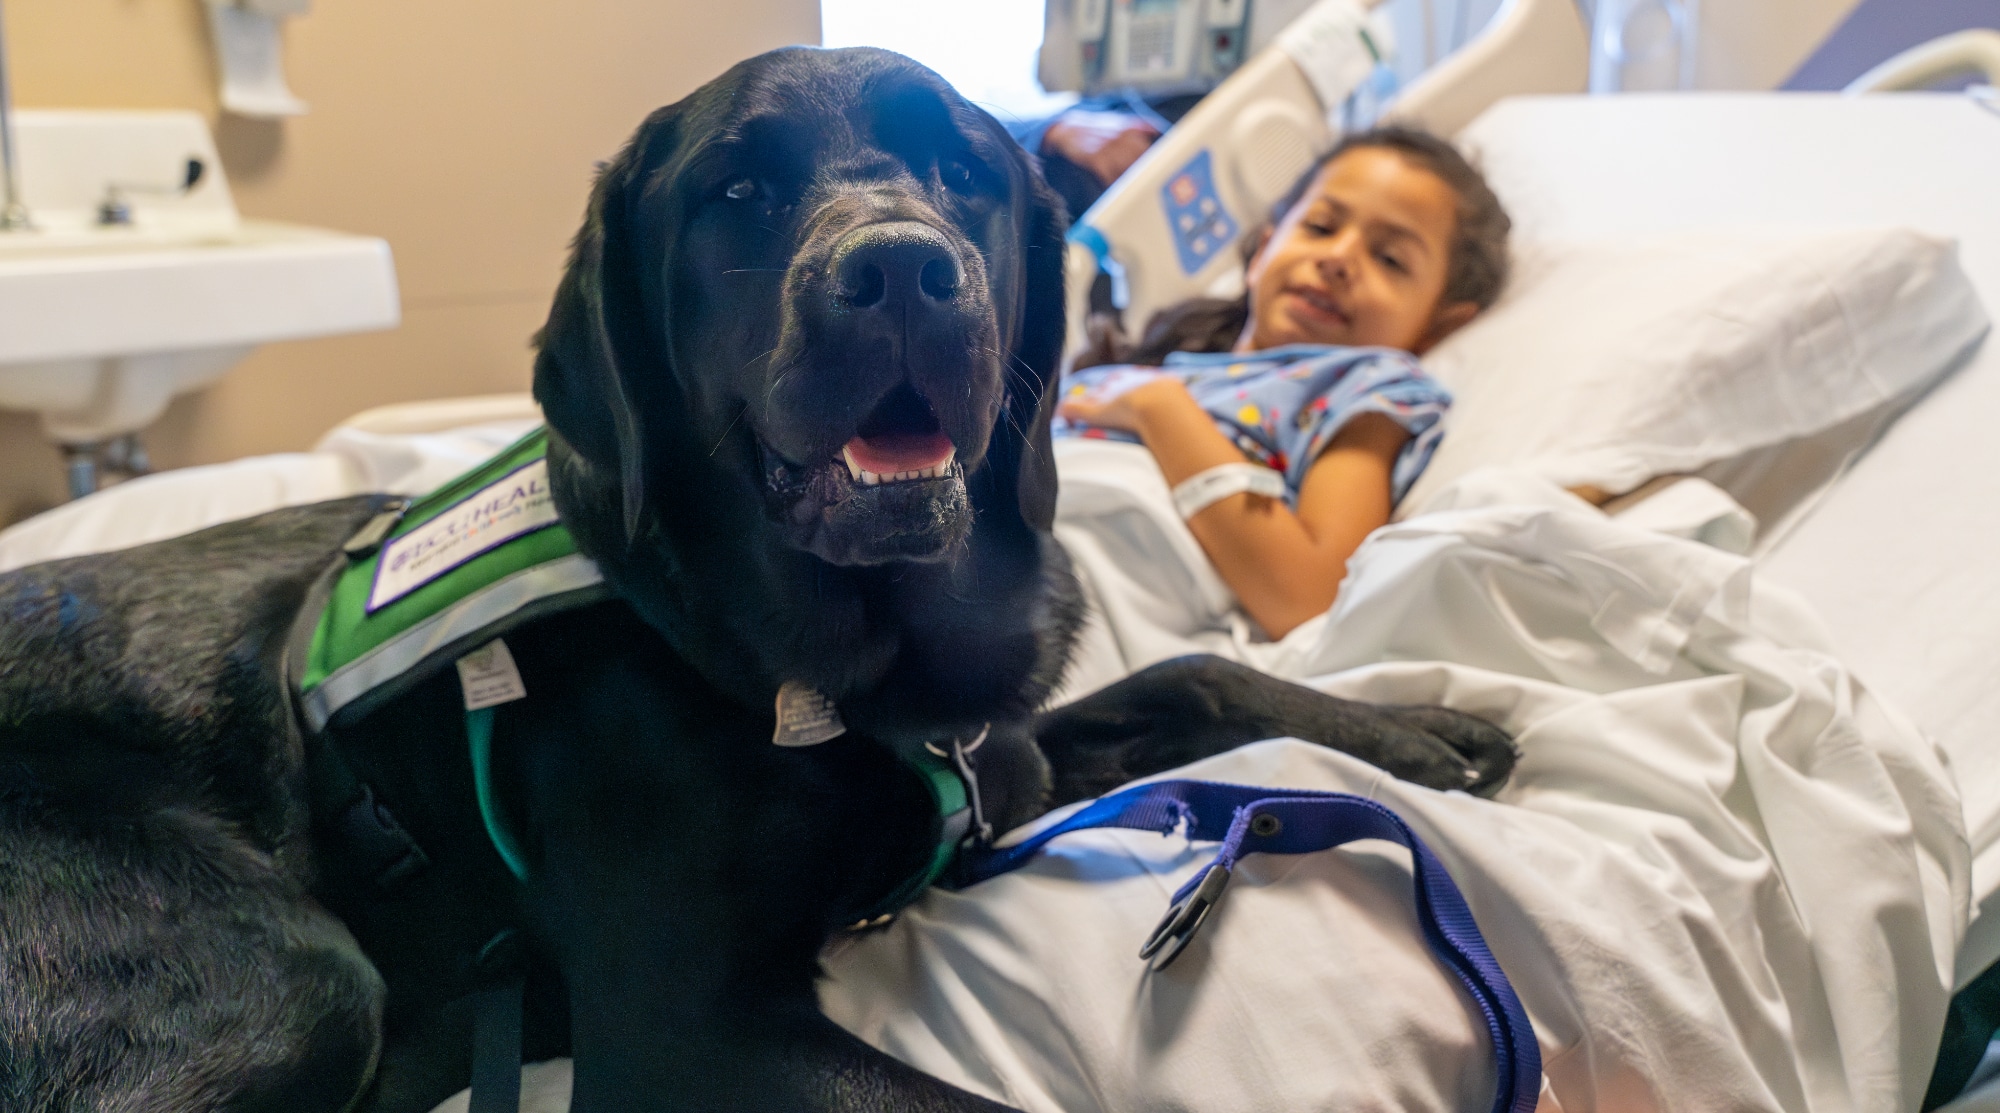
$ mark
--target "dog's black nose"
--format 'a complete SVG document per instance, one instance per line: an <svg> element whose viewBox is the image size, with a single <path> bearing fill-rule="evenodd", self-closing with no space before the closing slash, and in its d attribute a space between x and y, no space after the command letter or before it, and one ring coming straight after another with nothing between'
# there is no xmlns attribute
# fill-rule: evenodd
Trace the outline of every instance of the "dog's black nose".
<svg viewBox="0 0 2000 1113"><path fill-rule="evenodd" d="M949 303L955 296L963 280L963 270L950 244L938 230L915 220L870 224L848 234L835 248L832 268L836 298L854 310L894 306L907 301L917 303Z"/></svg>

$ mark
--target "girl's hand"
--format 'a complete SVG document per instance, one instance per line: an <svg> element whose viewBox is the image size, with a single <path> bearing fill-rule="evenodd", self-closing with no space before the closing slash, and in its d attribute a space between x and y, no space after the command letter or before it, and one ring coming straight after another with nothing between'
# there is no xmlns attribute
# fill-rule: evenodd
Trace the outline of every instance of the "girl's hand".
<svg viewBox="0 0 2000 1113"><path fill-rule="evenodd" d="M1132 165L1160 135L1158 129L1142 118L1129 113L1071 109L1058 117L1045 130L1041 145L1043 154L1059 155L1091 172L1103 185L1108 186Z"/></svg>
<svg viewBox="0 0 2000 1113"><path fill-rule="evenodd" d="M1163 405L1192 404L1192 399L1180 378L1158 372L1121 372L1080 393L1068 394L1059 402L1057 414L1066 419L1103 428L1140 433L1144 414Z"/></svg>

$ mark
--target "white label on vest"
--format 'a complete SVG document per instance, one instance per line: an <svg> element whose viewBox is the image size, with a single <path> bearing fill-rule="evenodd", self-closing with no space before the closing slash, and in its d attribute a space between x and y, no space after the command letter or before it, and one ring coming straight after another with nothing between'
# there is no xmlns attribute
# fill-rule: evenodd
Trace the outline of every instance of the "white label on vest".
<svg viewBox="0 0 2000 1113"><path fill-rule="evenodd" d="M503 640L495 639L457 659L456 665L461 681L465 710L472 711L522 699L527 695L520 673Z"/></svg>
<svg viewBox="0 0 2000 1113"><path fill-rule="evenodd" d="M469 496L382 547L366 610L370 613L451 571L460 565L511 540L557 523L558 517L548 484L546 459L536 459Z"/></svg>
<svg viewBox="0 0 2000 1113"><path fill-rule="evenodd" d="M816 689L797 681L787 681L781 687L776 696L776 727L772 743L782 747L802 747L815 745L844 734L846 729L835 704Z"/></svg>

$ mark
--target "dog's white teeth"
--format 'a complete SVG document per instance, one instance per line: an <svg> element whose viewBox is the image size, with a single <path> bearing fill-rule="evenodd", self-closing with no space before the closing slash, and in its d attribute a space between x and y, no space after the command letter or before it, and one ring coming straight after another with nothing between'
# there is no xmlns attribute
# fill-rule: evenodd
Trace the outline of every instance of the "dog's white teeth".
<svg viewBox="0 0 2000 1113"><path fill-rule="evenodd" d="M908 481L943 478L949 471L955 457L955 453L948 453L943 463L928 468L908 470L892 473L879 473L871 471L859 465L850 450L843 447L841 457L854 482L867 486L871 486Z"/></svg>

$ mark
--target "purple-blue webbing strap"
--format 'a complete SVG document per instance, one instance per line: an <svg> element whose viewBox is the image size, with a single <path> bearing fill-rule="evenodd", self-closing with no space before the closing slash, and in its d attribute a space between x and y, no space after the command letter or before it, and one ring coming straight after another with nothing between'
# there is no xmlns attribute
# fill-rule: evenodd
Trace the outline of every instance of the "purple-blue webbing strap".
<svg viewBox="0 0 2000 1113"><path fill-rule="evenodd" d="M1460 891L1436 856L1399 816L1379 803L1349 794L1178 780L1139 785L1096 800L1065 820L1016 845L998 849L967 849L961 861L962 877L971 884L1018 868L1054 837L1080 830L1113 826L1170 834L1179 829L1191 840L1219 839L1222 844L1214 860L1175 894L1174 905L1180 909L1201 886L1211 902L1221 886L1202 886L1216 868L1226 872L1249 853L1307 853L1362 839L1382 839L1402 844L1412 853L1416 910L1430 949L1464 984L1486 1020L1497 1059L1497 1090L1492 1113L1531 1113L1537 1105L1541 1080L1540 1050L1524 1007L1488 948ZM1183 933L1190 935L1199 924L1199 916Z"/></svg>

